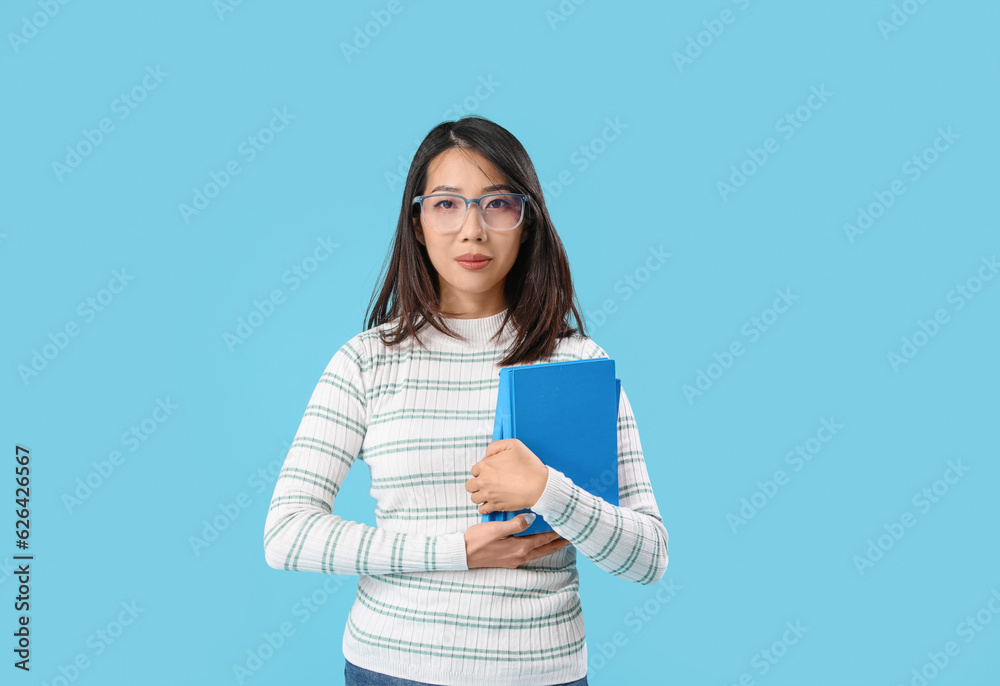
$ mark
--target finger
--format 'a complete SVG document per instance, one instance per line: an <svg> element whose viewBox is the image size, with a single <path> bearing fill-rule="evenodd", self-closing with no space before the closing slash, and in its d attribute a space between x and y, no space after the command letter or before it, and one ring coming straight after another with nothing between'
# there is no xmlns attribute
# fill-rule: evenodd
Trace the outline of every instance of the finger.
<svg viewBox="0 0 1000 686"><path fill-rule="evenodd" d="M550 542L559 538L560 538L560 533L553 531L527 535L520 538L530 539L538 542L539 545Z"/></svg>
<svg viewBox="0 0 1000 686"><path fill-rule="evenodd" d="M539 558L553 553L565 547L569 544L569 541L565 539L561 539L537 547L528 554L525 561Z"/></svg>
<svg viewBox="0 0 1000 686"><path fill-rule="evenodd" d="M491 442L487 447L484 459L501 451L510 449L510 444L514 439L499 439Z"/></svg>
<svg viewBox="0 0 1000 686"><path fill-rule="evenodd" d="M558 531L544 531L539 534L528 534L527 536L523 536L520 538L529 538L533 540L539 539L543 537L543 536L551 541L553 541L558 538L559 538L560 534Z"/></svg>

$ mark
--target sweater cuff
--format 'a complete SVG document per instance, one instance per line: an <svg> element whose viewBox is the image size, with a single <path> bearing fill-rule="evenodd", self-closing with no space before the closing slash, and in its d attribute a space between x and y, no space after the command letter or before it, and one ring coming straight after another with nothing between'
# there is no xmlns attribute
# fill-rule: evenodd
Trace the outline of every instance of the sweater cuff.
<svg viewBox="0 0 1000 686"><path fill-rule="evenodd" d="M456 532L449 534L437 536L435 571L468 571L465 532Z"/></svg>
<svg viewBox="0 0 1000 686"><path fill-rule="evenodd" d="M556 522L564 522L567 518L567 512L569 508L574 490L578 488L565 474L551 466L547 466L548 476L545 488L540 498L530 509L545 518L546 522L551 526Z"/></svg>

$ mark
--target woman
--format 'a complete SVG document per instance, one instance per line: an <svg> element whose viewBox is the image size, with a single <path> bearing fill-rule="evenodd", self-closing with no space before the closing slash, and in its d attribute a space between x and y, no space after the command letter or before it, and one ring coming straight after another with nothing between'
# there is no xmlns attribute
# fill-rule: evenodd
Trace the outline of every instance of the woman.
<svg viewBox="0 0 1000 686"><path fill-rule="evenodd" d="M357 594L343 636L346 684L587 685L587 654L576 564L577 549L608 573L648 585L660 580L667 564L667 536L649 482L634 418L623 387L620 394L618 430L620 506L614 506L577 486L561 472L547 467L518 439L491 441L500 367L609 356L583 333L566 254L546 209L536 172L524 148L505 128L478 116L435 126L421 144L410 167L388 271L365 330L345 343L333 356L314 391L277 481L265 525L266 563L277 569L359 575ZM378 527L344 520L332 513L339 488L356 458L369 464ZM554 531L515 538L531 523L523 515L506 522L480 522L483 514L529 508L543 515ZM580 330L567 324L571 312Z"/></svg>

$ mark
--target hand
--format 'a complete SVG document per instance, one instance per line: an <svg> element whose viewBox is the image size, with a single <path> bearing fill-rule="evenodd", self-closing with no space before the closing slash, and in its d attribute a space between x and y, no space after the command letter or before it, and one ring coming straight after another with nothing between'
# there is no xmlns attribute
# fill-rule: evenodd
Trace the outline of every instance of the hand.
<svg viewBox="0 0 1000 686"><path fill-rule="evenodd" d="M471 494L472 502L479 504L478 513L487 514L497 511L513 511L531 508L542 497L548 478L548 468L521 440L514 438L493 441L489 444L484 458L472 467L471 474L475 477L466 482L465 487Z"/></svg>
<svg viewBox="0 0 1000 686"><path fill-rule="evenodd" d="M503 522L483 522L469 527L465 533L467 564L469 569L492 567L514 569L531 560L551 554L570 544L570 541L562 537L554 531L516 537L514 534L526 530L528 526L524 515L520 515L509 521Z"/></svg>

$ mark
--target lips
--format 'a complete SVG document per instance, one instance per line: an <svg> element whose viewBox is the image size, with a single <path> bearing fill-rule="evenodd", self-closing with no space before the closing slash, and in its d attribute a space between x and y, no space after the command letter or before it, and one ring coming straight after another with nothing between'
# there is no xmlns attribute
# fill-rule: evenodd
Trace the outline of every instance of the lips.
<svg viewBox="0 0 1000 686"><path fill-rule="evenodd" d="M480 254L465 254L455 258L455 259L464 270L476 271L485 269L491 260L491 258Z"/></svg>

